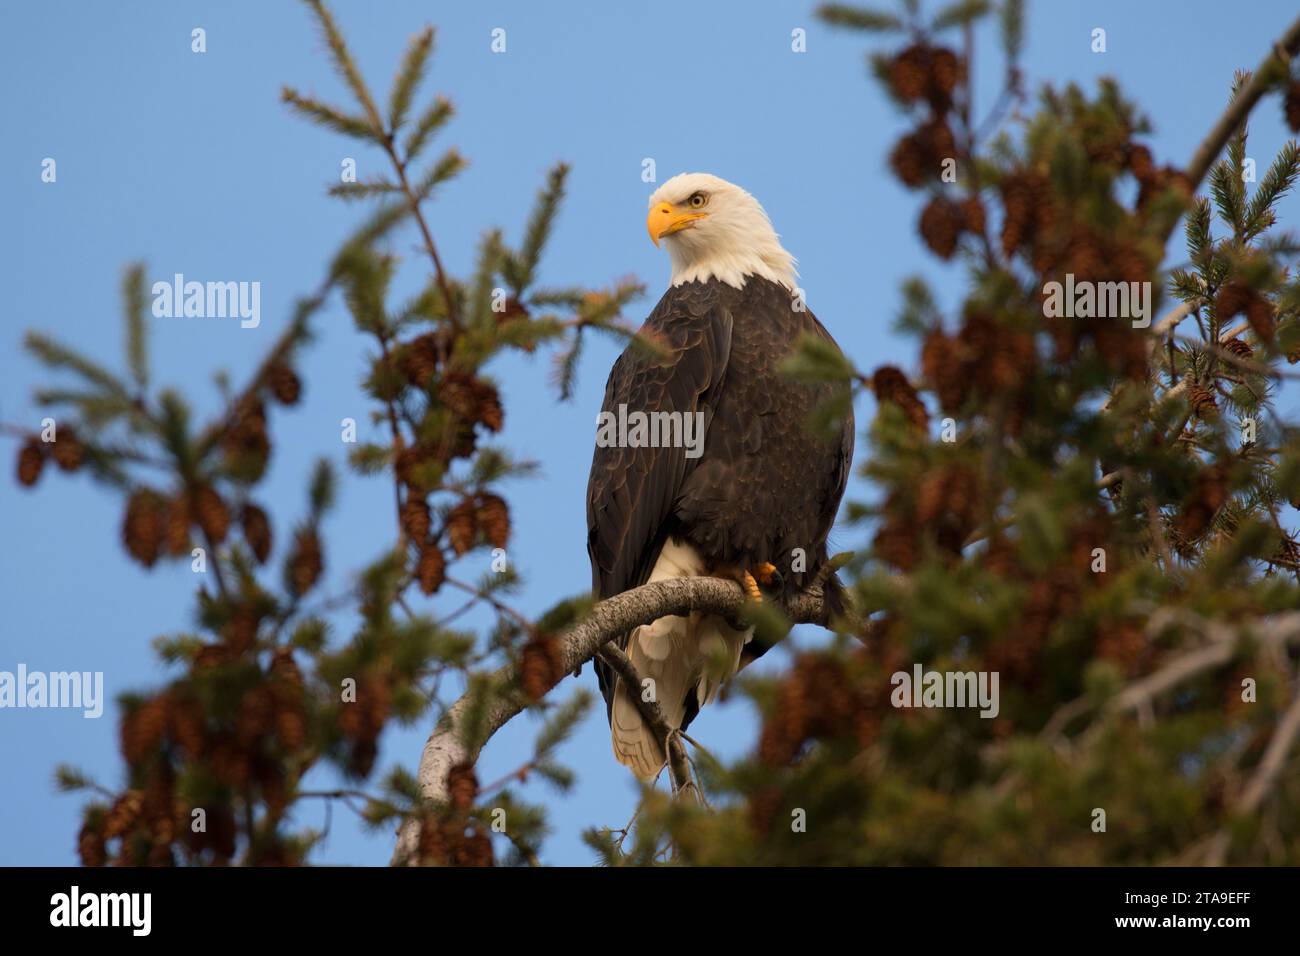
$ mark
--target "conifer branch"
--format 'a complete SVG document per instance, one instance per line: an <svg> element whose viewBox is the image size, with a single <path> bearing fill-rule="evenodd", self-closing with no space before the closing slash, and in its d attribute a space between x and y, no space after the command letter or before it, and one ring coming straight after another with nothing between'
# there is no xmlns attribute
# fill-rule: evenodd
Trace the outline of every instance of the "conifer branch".
<svg viewBox="0 0 1300 956"><path fill-rule="evenodd" d="M688 614L697 611L737 618L748 600L738 584L721 578L699 577L653 582L598 602L586 618L558 637L561 673L574 673L619 635L664 616ZM519 668L512 664L498 669L487 678L487 686L507 688L487 703L486 714L473 715L477 695L471 689L448 708L426 742L417 775L423 799L439 805L448 801L447 773L454 767L475 763L486 741L530 704L521 689ZM811 587L794 596L782 609L791 622L828 625L828 610L820 587ZM418 822L408 818L400 827L392 864L407 865L419 840ZM461 725L474 716L483 721L475 740L467 741Z"/></svg>
<svg viewBox="0 0 1300 956"><path fill-rule="evenodd" d="M1280 50L1290 57L1300 53L1300 18L1297 18L1282 35L1247 83L1238 92L1192 156L1186 171L1189 189L1193 191L1198 187L1225 146L1260 99L1285 75Z"/></svg>
<svg viewBox="0 0 1300 956"><path fill-rule="evenodd" d="M689 761L681 741L681 734L669 724L656 700L646 700L640 692L643 680L629 657L613 643L606 643L596 654L616 672L628 689L630 698L653 733L656 739L663 742L663 748L668 756L667 762L674 794L682 793L692 789Z"/></svg>
<svg viewBox="0 0 1300 956"><path fill-rule="evenodd" d="M1233 808L1234 815L1249 816L1255 812L1274 788L1285 764L1286 759L1300 732L1300 693L1297 693L1279 721L1262 758ZM1231 834L1225 829L1218 832L1211 841L1206 860L1207 865L1220 866L1225 863L1231 844Z"/></svg>

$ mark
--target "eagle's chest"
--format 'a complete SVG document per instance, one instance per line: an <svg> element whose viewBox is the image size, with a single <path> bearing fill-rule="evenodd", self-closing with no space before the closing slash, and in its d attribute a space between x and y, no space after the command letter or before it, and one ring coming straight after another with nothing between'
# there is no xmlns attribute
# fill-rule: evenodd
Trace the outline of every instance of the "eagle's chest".
<svg viewBox="0 0 1300 956"><path fill-rule="evenodd" d="M817 447L805 424L817 400L808 386L784 375L779 368L799 337L797 328L779 320L759 323L738 322L733 334L726 374L714 397L714 410L706 435L703 454L684 484L676 513L701 551L714 560L729 560L740 555L767 556L786 551L792 537L809 527L817 501L809 488L809 472L823 467L825 447Z"/></svg>

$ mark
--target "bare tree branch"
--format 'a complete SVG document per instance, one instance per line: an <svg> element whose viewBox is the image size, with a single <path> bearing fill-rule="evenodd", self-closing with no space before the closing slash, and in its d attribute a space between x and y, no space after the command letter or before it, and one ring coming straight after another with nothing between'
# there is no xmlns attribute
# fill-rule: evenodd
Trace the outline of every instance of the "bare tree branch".
<svg viewBox="0 0 1300 956"><path fill-rule="evenodd" d="M1279 721L1263 756L1233 809L1234 814L1245 816L1255 812L1276 783L1289 752L1300 732L1300 693L1298 693ZM1207 865L1220 866L1225 863L1231 843L1230 833L1226 829L1218 832L1211 842L1206 861Z"/></svg>
<svg viewBox="0 0 1300 956"><path fill-rule="evenodd" d="M748 598L737 583L720 578L697 577L650 583L599 602L585 619L559 636L561 670L569 674L578 670L610 641L636 627L669 615L686 615L696 610L736 619ZM504 690L492 697L484 722L483 740L467 742L463 723L472 706L472 694L466 693L448 709L426 742L417 777L423 798L442 804L448 799L447 774L455 766L474 763L488 739L530 703L519 686L519 670L513 665L506 665L489 676L490 685ZM820 587L815 585L794 596L782 609L793 623L828 624L828 614ZM418 841L418 823L409 819L400 827L392 864L409 864Z"/></svg>
<svg viewBox="0 0 1300 956"><path fill-rule="evenodd" d="M1230 138L1264 94L1285 76L1284 58L1300 54L1300 17L1290 25L1252 75L1250 80L1237 94L1193 155L1186 172L1191 190L1196 189Z"/></svg>
<svg viewBox="0 0 1300 956"><path fill-rule="evenodd" d="M631 660L614 643L607 643L598 651L598 656L616 671L628 688L629 695L657 740L662 741L662 748L668 756L668 765L674 794L695 790L691 780L689 762L678 729L669 724L656 700L645 700L642 694L638 692L641 685L641 677Z"/></svg>

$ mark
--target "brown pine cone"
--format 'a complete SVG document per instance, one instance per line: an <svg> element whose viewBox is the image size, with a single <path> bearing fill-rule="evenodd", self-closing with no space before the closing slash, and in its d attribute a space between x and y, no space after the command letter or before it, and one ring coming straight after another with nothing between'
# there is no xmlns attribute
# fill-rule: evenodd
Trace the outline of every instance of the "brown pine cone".
<svg viewBox="0 0 1300 956"><path fill-rule="evenodd" d="M1262 341L1271 343L1275 339L1276 329L1276 324L1273 304L1268 299L1262 296L1257 296L1248 306L1246 311L1247 319L1256 336Z"/></svg>
<svg viewBox="0 0 1300 956"><path fill-rule="evenodd" d="M1199 418L1203 419L1217 413L1218 409L1216 397L1212 391L1198 384L1189 385L1187 394L1189 404L1193 413Z"/></svg>
<svg viewBox="0 0 1300 956"><path fill-rule="evenodd" d="M436 373L439 361L438 338L435 333L426 333L406 343L399 354L397 365L400 372L413 385L423 388Z"/></svg>
<svg viewBox="0 0 1300 956"><path fill-rule="evenodd" d="M546 635L539 635L527 643L522 650L520 666L520 683L525 694L534 702L540 700L563 676L561 653L558 640Z"/></svg>
<svg viewBox="0 0 1300 956"><path fill-rule="evenodd" d="M1291 132L1300 132L1300 80L1294 80L1288 85L1284 103L1284 114L1287 125Z"/></svg>
<svg viewBox="0 0 1300 956"><path fill-rule="evenodd" d="M426 595L431 595L437 592L445 580L446 561L441 549L435 544L430 543L421 550L417 570L417 578L422 592Z"/></svg>
<svg viewBox="0 0 1300 956"><path fill-rule="evenodd" d="M72 472L80 468L84 460L84 447L70 428L64 427L60 432L56 441L52 443L50 450L51 455L61 470Z"/></svg>
<svg viewBox="0 0 1300 956"><path fill-rule="evenodd" d="M511 524L508 505L501 497L491 494L485 494L480 496L475 519L477 524L483 531L490 544L495 548L506 548L511 532Z"/></svg>
<svg viewBox="0 0 1300 956"><path fill-rule="evenodd" d="M970 196L960 202L964 231L979 235L985 232L987 221L985 206L979 196Z"/></svg>
<svg viewBox="0 0 1300 956"><path fill-rule="evenodd" d="M403 531L409 539L419 545L427 539L431 525L430 509L426 500L408 494L407 500L402 505L400 516L400 522Z"/></svg>
<svg viewBox="0 0 1300 956"><path fill-rule="evenodd" d="M78 836L78 853L83 866L92 867L104 866L108 859L105 840L101 826L94 825L88 819L81 829Z"/></svg>
<svg viewBox="0 0 1300 956"><path fill-rule="evenodd" d="M1229 352L1243 359L1248 359L1252 357L1254 352L1253 348L1246 342L1238 337L1234 336L1223 343L1223 347Z"/></svg>
<svg viewBox="0 0 1300 956"><path fill-rule="evenodd" d="M477 795L479 786L473 764L461 763L451 768L447 776L447 787L452 807L462 813L470 810Z"/></svg>
<svg viewBox="0 0 1300 956"><path fill-rule="evenodd" d="M165 525L164 540L167 553L173 556L182 556L190 551L189 531L191 522L188 496L182 493L162 503Z"/></svg>
<svg viewBox="0 0 1300 956"><path fill-rule="evenodd" d="M203 485L194 490L191 495L190 508L194 519L213 545L221 544L228 534L231 521L229 510L219 495L211 486Z"/></svg>
<svg viewBox="0 0 1300 956"><path fill-rule="evenodd" d="M242 655L254 647L263 615L250 604L242 603L235 607L230 619L223 628L222 633L227 646L234 655Z"/></svg>
<svg viewBox="0 0 1300 956"><path fill-rule="evenodd" d="M272 534L268 514L260 507L250 502L244 505L241 511L241 524L244 537L258 562L265 563L270 553L272 545Z"/></svg>
<svg viewBox="0 0 1300 956"><path fill-rule="evenodd" d="M465 554L473 545L478 530L476 509L471 499L465 499L453 508L447 515L446 523L448 538L454 552L458 556Z"/></svg>
<svg viewBox="0 0 1300 956"><path fill-rule="evenodd" d="M901 408L914 426L923 431L928 427L928 412L915 390L902 371L893 366L882 366L875 371L872 380L872 388L878 402L883 403L890 402Z"/></svg>
<svg viewBox="0 0 1300 956"><path fill-rule="evenodd" d="M1253 288L1238 280L1233 279L1226 282L1219 289L1214 302L1215 313L1216 317L1221 323L1248 309L1257 296Z"/></svg>
<svg viewBox="0 0 1300 956"><path fill-rule="evenodd" d="M922 371L927 382L934 388L943 411L950 414L957 412L965 401L970 382L962 362L960 346L940 329L935 329L927 335L922 348Z"/></svg>
<svg viewBox="0 0 1300 956"><path fill-rule="evenodd" d="M934 197L924 209L919 220L919 232L925 243L936 255L945 260L951 259L956 251L959 239L965 224L965 215L962 206L957 203L942 197Z"/></svg>
<svg viewBox="0 0 1300 956"><path fill-rule="evenodd" d="M890 165L901 182L910 187L917 187L926 183L937 182L942 170L943 160L956 158L956 144L950 128L941 120L931 120L899 140L891 154Z"/></svg>
<svg viewBox="0 0 1300 956"><path fill-rule="evenodd" d="M160 496L149 490L139 490L132 494L128 500L122 527L122 539L127 551L138 561L146 567L152 567L158 558L165 534L163 506Z"/></svg>
<svg viewBox="0 0 1300 956"><path fill-rule="evenodd" d="M268 371L267 378L267 385L277 401L286 406L291 406L297 404L301 396L301 381L292 368L284 364L277 364Z"/></svg>
<svg viewBox="0 0 1300 956"><path fill-rule="evenodd" d="M171 700L169 694L163 693L145 700L122 717L119 727L119 741L122 754L127 763L134 766L153 753L162 741L169 725L171 713Z"/></svg>
<svg viewBox="0 0 1300 956"><path fill-rule="evenodd" d="M494 385L466 373L455 372L447 375L439 389L440 398L461 418L469 423L481 423L494 433L503 427L503 412L498 391Z"/></svg>
<svg viewBox="0 0 1300 956"><path fill-rule="evenodd" d="M20 484L30 487L38 481L44 466L45 454L45 444L36 437L30 437L24 444L19 453L17 464L17 477Z"/></svg>
<svg viewBox="0 0 1300 956"><path fill-rule="evenodd" d="M266 423L264 404L257 402L232 425L222 440L226 466L237 479L244 481L256 481L265 473L271 450L271 446Z"/></svg>
<svg viewBox="0 0 1300 956"><path fill-rule="evenodd" d="M288 563L288 586L295 596L300 596L306 593L317 583L323 571L323 556L318 536L314 528L307 527L298 531L295 537L294 549Z"/></svg>
<svg viewBox="0 0 1300 956"><path fill-rule="evenodd" d="M929 48L923 44L916 44L901 51L889 64L887 72L887 81L894 96L899 100L906 103L914 102L924 97L928 88Z"/></svg>
<svg viewBox="0 0 1300 956"><path fill-rule="evenodd" d="M199 757L206 750L206 734L203 710L196 700L184 694L177 694L170 709L169 735L192 757Z"/></svg>

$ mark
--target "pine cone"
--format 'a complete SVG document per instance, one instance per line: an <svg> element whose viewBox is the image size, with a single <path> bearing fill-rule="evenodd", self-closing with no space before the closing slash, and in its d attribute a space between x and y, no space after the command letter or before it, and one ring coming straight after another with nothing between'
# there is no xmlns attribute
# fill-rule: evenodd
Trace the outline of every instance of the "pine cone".
<svg viewBox="0 0 1300 956"><path fill-rule="evenodd" d="M121 752L128 765L136 766L154 752L163 739L169 724L171 712L170 695L163 693L145 700L124 715L119 726Z"/></svg>
<svg viewBox="0 0 1300 956"><path fill-rule="evenodd" d="M211 486L203 485L193 491L190 502L190 508L197 523L214 546L223 542L228 534L231 521L229 511L223 500Z"/></svg>
<svg viewBox="0 0 1300 956"><path fill-rule="evenodd" d="M1258 296L1248 305L1246 313L1248 322L1258 338L1262 341L1271 343L1274 339L1276 332L1276 324L1273 305L1268 299L1262 296Z"/></svg>
<svg viewBox="0 0 1300 956"><path fill-rule="evenodd" d="M101 826L92 825L91 821L87 820L83 825L78 836L78 853L83 866L92 867L104 866L108 859L105 839Z"/></svg>
<svg viewBox="0 0 1300 956"><path fill-rule="evenodd" d="M979 196L970 196L960 202L964 231L979 235L985 232L987 221L985 206Z"/></svg>
<svg viewBox="0 0 1300 956"><path fill-rule="evenodd" d="M277 706L274 717L276 734L286 748L291 751L300 749L304 746L307 736L307 724L305 714L300 703L296 705L284 704Z"/></svg>
<svg viewBox="0 0 1300 956"><path fill-rule="evenodd" d="M184 694L176 694L170 709L169 735L192 758L196 758L205 752L206 746L206 732L203 711L199 704L192 698Z"/></svg>
<svg viewBox="0 0 1300 956"><path fill-rule="evenodd" d="M910 571L919 559L915 530L906 516L894 514L887 504L886 511L889 516L881 525L873 540L873 549L882 561L904 571Z"/></svg>
<svg viewBox="0 0 1300 956"><path fill-rule="evenodd" d="M56 441L52 443L50 452L57 465L64 471L73 472L80 468L84 460L84 447L70 428L64 427Z"/></svg>
<svg viewBox="0 0 1300 956"><path fill-rule="evenodd" d="M1288 535L1284 535L1277 550L1271 559L1271 563L1280 564L1292 568L1300 568L1300 547L1295 538Z"/></svg>
<svg viewBox="0 0 1300 956"><path fill-rule="evenodd" d="M454 552L458 556L465 554L473 545L478 530L477 523L477 513L472 499L465 499L453 508L447 515L446 523L448 538Z"/></svg>
<svg viewBox="0 0 1300 956"><path fill-rule="evenodd" d="M1043 175L1022 169L1009 172L1001 181L1000 188L1004 211L1004 219L1001 239L1004 253L1010 257L1017 249L1029 246L1051 231L1055 215L1050 182Z"/></svg>
<svg viewBox="0 0 1300 956"><path fill-rule="evenodd" d="M495 548L505 548L508 542L511 530L511 522L507 503L497 495L485 494L480 496L475 519L477 524L483 531L490 544Z"/></svg>
<svg viewBox="0 0 1300 956"><path fill-rule="evenodd" d="M950 414L956 413L964 403L970 382L965 373L960 346L940 329L935 329L927 335L923 345L921 358L923 375L928 383L934 388L943 411Z"/></svg>
<svg viewBox="0 0 1300 956"><path fill-rule="evenodd" d="M1218 410L1217 401L1213 392L1197 383L1189 386L1187 394L1189 404L1194 415L1202 419L1217 414Z"/></svg>
<svg viewBox="0 0 1300 956"><path fill-rule="evenodd" d="M890 62L887 73L887 81L894 96L902 102L909 103L920 99L925 95L928 85L929 48L922 44L917 44L903 50Z"/></svg>
<svg viewBox="0 0 1300 956"><path fill-rule="evenodd" d="M306 593L317 583L323 571L323 556L318 536L314 528L307 527L298 531L295 537L294 549L288 563L288 585L294 596L300 596Z"/></svg>
<svg viewBox="0 0 1300 956"><path fill-rule="evenodd" d="M952 94L962 74L961 63L953 51L943 48L932 48L925 44L916 44L903 50L889 63L886 73L887 81L895 97L902 102L910 103L926 98L937 111L941 112L950 107Z"/></svg>
<svg viewBox="0 0 1300 956"><path fill-rule="evenodd" d="M458 417L470 423L480 423L493 432L500 431L503 425L503 412L498 391L492 384L476 378L472 374L456 372L448 374L439 389L440 396L445 404L455 412Z"/></svg>
<svg viewBox="0 0 1300 956"><path fill-rule="evenodd" d="M236 740L245 747L255 744L270 733L274 719L275 703L269 687L264 684L258 684L246 691L240 701L235 722Z"/></svg>
<svg viewBox="0 0 1300 956"><path fill-rule="evenodd" d="M267 384L272 394L282 405L289 406L297 404L301 395L301 381L292 368L284 364L277 364L268 371L267 378Z"/></svg>
<svg viewBox="0 0 1300 956"><path fill-rule="evenodd" d="M423 388L436 373L439 361L438 340L436 333L426 333L405 344L397 360L398 369L411 384Z"/></svg>
<svg viewBox="0 0 1300 956"><path fill-rule="evenodd" d="M272 543L272 533L268 515L262 508L250 502L244 505L241 512L241 524L244 537L259 563L265 563L270 554Z"/></svg>
<svg viewBox="0 0 1300 956"><path fill-rule="evenodd" d="M430 543L421 550L417 570L417 578L422 592L426 595L431 595L437 592L445 580L446 561L441 549L436 544Z"/></svg>
<svg viewBox="0 0 1300 956"><path fill-rule="evenodd" d="M1223 343L1223 347L1229 352L1243 359L1250 359L1254 353L1253 347L1239 337L1234 336Z"/></svg>
<svg viewBox="0 0 1300 956"><path fill-rule="evenodd" d="M1219 511L1227 501L1230 493L1226 471L1222 466L1214 465L1203 469L1197 477L1193 491L1184 502L1181 510L1174 522L1173 529L1187 542L1194 542L1203 536Z"/></svg>
<svg viewBox="0 0 1300 956"><path fill-rule="evenodd" d="M942 197L934 197L924 209L919 220L919 231L926 244L936 255L945 260L950 259L955 253L959 239L965 224L965 211L960 204Z"/></svg>
<svg viewBox="0 0 1300 956"><path fill-rule="evenodd" d="M143 794L138 790L128 790L119 796L108 812L103 831L104 838L111 840L125 835L135 829L143 809Z"/></svg>
<svg viewBox="0 0 1300 956"><path fill-rule="evenodd" d="M182 493L168 500L163 504L164 522L165 526L164 539L167 553L173 556L180 556L190 552L190 542L189 531L191 522L188 496Z"/></svg>
<svg viewBox="0 0 1300 956"><path fill-rule="evenodd" d="M30 437L24 444L19 453L17 464L17 476L20 484L30 487L38 481L44 466L45 454L45 444L36 437Z"/></svg>
<svg viewBox="0 0 1300 956"><path fill-rule="evenodd" d="M122 527L123 542L129 554L146 567L152 567L158 557L165 533L163 510L160 497L153 491L141 490L132 494L128 500Z"/></svg>
<svg viewBox="0 0 1300 956"><path fill-rule="evenodd" d="M539 635L528 642L522 649L520 668L520 681L523 691L530 700L535 702L541 699L563 676L561 653L559 642L548 635Z"/></svg>
<svg viewBox="0 0 1300 956"><path fill-rule="evenodd" d="M420 546L428 537L431 525L430 510L426 500L409 494L407 499L402 506L400 514L400 521L402 529L408 539Z"/></svg>
<svg viewBox="0 0 1300 956"><path fill-rule="evenodd" d="M873 391L879 403L890 402L901 408L914 426L923 432L928 426L928 413L923 403L902 371L893 366L882 366L875 371L872 381Z"/></svg>
<svg viewBox="0 0 1300 956"><path fill-rule="evenodd" d="M956 157L956 145L950 128L941 120L932 120L900 139L890 157L891 167L900 180L909 187L917 187L928 182L936 182L941 172L941 165L944 160Z"/></svg>
<svg viewBox="0 0 1300 956"><path fill-rule="evenodd" d="M234 609L230 619L225 625L222 632L226 645L233 655L243 655L253 648L256 643L258 632L263 615L254 607L247 603L240 603Z"/></svg>
<svg viewBox="0 0 1300 956"><path fill-rule="evenodd" d="M447 776L447 787L452 807L456 810L463 813L470 810L477 795L479 786L473 764L461 763L451 768Z"/></svg>
<svg viewBox="0 0 1300 956"><path fill-rule="evenodd" d="M1292 133L1300 132L1300 80L1294 80L1288 85L1284 103L1284 115L1288 127Z"/></svg>
<svg viewBox="0 0 1300 956"><path fill-rule="evenodd" d="M226 466L232 476L240 480L250 482L260 479L265 472L269 459L271 447L266 424L265 409L261 402L256 402L245 414L232 424L223 439Z"/></svg>

